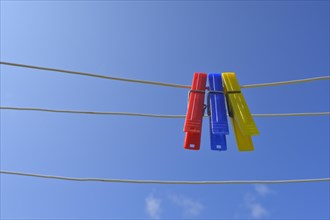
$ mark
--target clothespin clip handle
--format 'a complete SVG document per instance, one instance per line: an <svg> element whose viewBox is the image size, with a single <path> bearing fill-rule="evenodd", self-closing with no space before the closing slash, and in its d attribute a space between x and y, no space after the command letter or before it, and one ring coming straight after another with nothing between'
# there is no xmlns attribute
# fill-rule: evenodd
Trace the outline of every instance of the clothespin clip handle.
<svg viewBox="0 0 330 220"><path fill-rule="evenodd" d="M188 104L186 117L184 127L184 131L186 134L184 144L184 149L196 150L200 150L200 144L202 124L205 108L204 102L206 85L207 74L203 73L195 73L194 76L191 89L188 95Z"/></svg>
<svg viewBox="0 0 330 220"><path fill-rule="evenodd" d="M235 73L229 72L222 74L227 102L227 106L229 115L231 119L236 139L237 144L239 151L253 151L254 149L251 136L259 134L259 132L254 121L247 104L241 90L240 86L236 77Z"/></svg>
<svg viewBox="0 0 330 220"><path fill-rule="evenodd" d="M225 100L222 82L221 75L217 73L213 73L208 76L209 81L208 102L208 114L210 117L210 131L211 149L216 150L225 151L227 148L226 139L225 135L229 134L229 130L227 118L227 113L225 104Z"/></svg>

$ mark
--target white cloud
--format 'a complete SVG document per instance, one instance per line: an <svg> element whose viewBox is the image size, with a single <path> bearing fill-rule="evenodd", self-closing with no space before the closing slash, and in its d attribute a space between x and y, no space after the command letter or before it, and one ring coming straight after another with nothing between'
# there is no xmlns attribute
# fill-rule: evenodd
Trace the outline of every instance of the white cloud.
<svg viewBox="0 0 330 220"><path fill-rule="evenodd" d="M256 184L255 186L254 184L255 190L258 194L262 196L266 196L266 195L274 193L267 185L261 184Z"/></svg>
<svg viewBox="0 0 330 220"><path fill-rule="evenodd" d="M161 209L161 200L157 198L156 198L151 194L145 199L146 205L146 211L150 217L150 218L155 219L160 219Z"/></svg>
<svg viewBox="0 0 330 220"><path fill-rule="evenodd" d="M172 202L174 204L182 208L183 210L183 216L187 218L197 217L202 211L204 207L200 202L182 196L174 195L173 194L169 196L169 198Z"/></svg>
<svg viewBox="0 0 330 220"><path fill-rule="evenodd" d="M253 192L249 192L245 194L244 199L243 208L249 212L247 214L244 210L244 214L241 212L236 213L234 217L241 218L241 214L245 216L245 218L248 216L255 219L259 219L262 218L267 217L271 214L270 213L266 207L265 207L261 201L271 194L276 194L276 192L269 188L267 185L263 184L255 184L254 186L254 190Z"/></svg>
<svg viewBox="0 0 330 220"><path fill-rule="evenodd" d="M264 217L268 215L268 211L259 203L252 203L254 204L250 204L251 214L252 217L255 218L260 218Z"/></svg>
<svg viewBox="0 0 330 220"><path fill-rule="evenodd" d="M249 209L250 215L252 218L259 219L268 216L269 214L268 210L259 202L257 201L256 197L249 193L245 195L245 204L248 209Z"/></svg>

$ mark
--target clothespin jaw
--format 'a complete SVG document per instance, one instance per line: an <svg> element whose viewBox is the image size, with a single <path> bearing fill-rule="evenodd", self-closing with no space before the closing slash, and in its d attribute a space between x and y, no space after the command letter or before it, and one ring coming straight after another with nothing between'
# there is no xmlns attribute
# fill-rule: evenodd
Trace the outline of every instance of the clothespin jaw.
<svg viewBox="0 0 330 220"><path fill-rule="evenodd" d="M208 113L210 121L210 130L211 150L227 151L226 137L225 135L229 134L229 131L227 117L227 113L225 105L225 100L222 81L221 74L217 73L212 73L208 75L209 86L208 101Z"/></svg>
<svg viewBox="0 0 330 220"><path fill-rule="evenodd" d="M207 74L203 73L195 73L194 75L191 89L189 93L189 97L186 117L184 127L184 131L186 134L184 144L184 149L196 150L200 150L201 135L202 123L204 112L204 102L205 92L206 86Z"/></svg>
<svg viewBox="0 0 330 220"><path fill-rule="evenodd" d="M231 72L222 73L222 77L224 85L224 89L227 100L229 116L230 115L233 126L235 134L238 147L240 151L253 151L254 147L252 141L251 136L258 135L259 132L242 93L237 79L235 73Z"/></svg>

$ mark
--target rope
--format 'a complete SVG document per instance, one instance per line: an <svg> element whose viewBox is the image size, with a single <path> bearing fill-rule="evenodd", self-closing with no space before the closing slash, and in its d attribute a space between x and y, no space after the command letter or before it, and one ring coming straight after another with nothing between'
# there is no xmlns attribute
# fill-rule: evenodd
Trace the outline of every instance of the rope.
<svg viewBox="0 0 330 220"><path fill-rule="evenodd" d="M80 75L92 77L107 79L112 80L123 81L136 83L149 84L154 85L171 87L180 88L191 88L190 86L177 84L159 82L153 81L149 81L133 79L115 77L109 76L101 75L90 73L74 71L69 70L65 70L53 68L36 66L21 64L6 62L2 62L1 60L0 64L5 65L34 69L43 70L48 71L65 73L70 74Z"/></svg>
<svg viewBox="0 0 330 220"><path fill-rule="evenodd" d="M35 108L30 108L10 107L0 107L1 110L8 110L29 111L39 111L44 112L63 113L82 114L103 115L110 115L131 116L149 117L160 118L184 118L187 116L183 115L173 115L151 114L134 113L122 112L102 112L88 111L66 110L51 109ZM321 116L330 115L330 112L313 112L311 113L289 113L267 114L252 114L252 116L257 117L279 117L300 116ZM208 117L206 114L204 117Z"/></svg>
<svg viewBox="0 0 330 220"><path fill-rule="evenodd" d="M244 85L240 87L242 88L252 88L263 87L274 86L285 85L301 83L311 82L315 81L324 80L329 80L330 78L330 76L319 76L321 77L317 77L302 79L286 81L277 82L265 83L258 84Z"/></svg>
<svg viewBox="0 0 330 220"><path fill-rule="evenodd" d="M188 85L187 85L168 83L159 82L155 81L137 80L137 79L122 78L102 75L90 73L82 72L53 68L37 66L28 65L15 63L7 62L0 61L0 65L5 65L19 67L34 69L41 70L71 74L80 75L105 79L123 81L136 83L149 84L154 85L171 87L178 88L184 88L189 89L192 87ZM275 82L267 83L255 84L247 85L243 85L240 87L244 89L249 88L253 88L271 86L285 85L309 82L323 80L329 80L330 76L320 76L322 77L318 77L302 79L287 81Z"/></svg>
<svg viewBox="0 0 330 220"><path fill-rule="evenodd" d="M174 181L152 180L137 180L117 179L113 179L91 178L78 178L58 176L46 175L27 173L20 172L4 171L0 171L1 174L14 175L34 177L41 178L53 179L70 181L93 182L101 182L124 183L147 184L188 184L192 185L193 184L197 185L216 184L273 184L296 183L319 182L330 181L330 178L326 178L304 179L299 179L277 180L240 180L218 181Z"/></svg>

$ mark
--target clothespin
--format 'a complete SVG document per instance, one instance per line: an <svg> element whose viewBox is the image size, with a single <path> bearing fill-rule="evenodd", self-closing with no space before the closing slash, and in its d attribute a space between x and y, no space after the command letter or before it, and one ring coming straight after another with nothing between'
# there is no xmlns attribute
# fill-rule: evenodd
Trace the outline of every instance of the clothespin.
<svg viewBox="0 0 330 220"><path fill-rule="evenodd" d="M189 92L189 97L186 117L184 127L184 131L186 134L184 144L185 149L195 150L199 150L200 148L202 122L205 108L204 107L204 102L205 92L206 86L207 74L203 73L195 73L193 79L191 90Z"/></svg>
<svg viewBox="0 0 330 220"><path fill-rule="evenodd" d="M208 75L209 86L208 101L208 113L210 121L210 132L211 150L227 151L226 137L229 133L228 123L227 118L227 113L225 105L225 100L222 82L221 75L218 73L212 73Z"/></svg>
<svg viewBox="0 0 330 220"><path fill-rule="evenodd" d="M228 107L228 112L231 119L234 130L239 151L253 151L254 149L251 136L258 135L259 132L252 116L249 109L245 99L241 91L240 86L234 72L227 72L222 74L222 78L224 83L224 91L226 96Z"/></svg>

